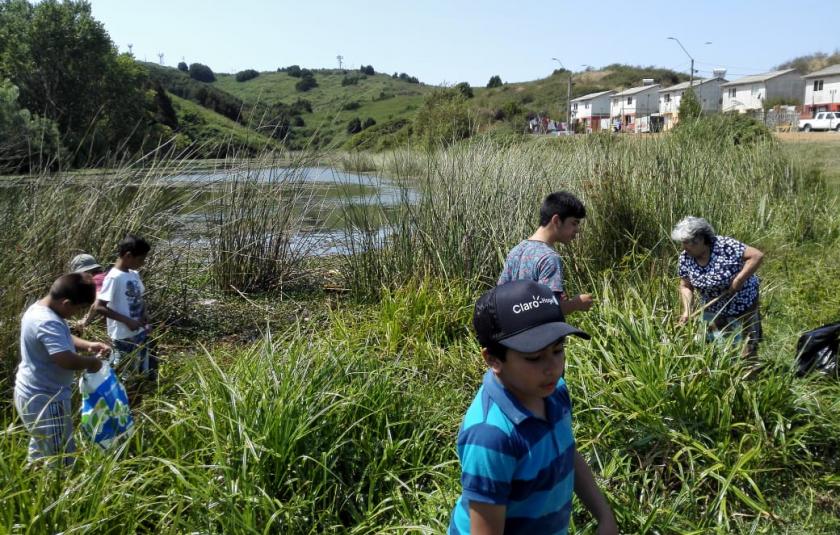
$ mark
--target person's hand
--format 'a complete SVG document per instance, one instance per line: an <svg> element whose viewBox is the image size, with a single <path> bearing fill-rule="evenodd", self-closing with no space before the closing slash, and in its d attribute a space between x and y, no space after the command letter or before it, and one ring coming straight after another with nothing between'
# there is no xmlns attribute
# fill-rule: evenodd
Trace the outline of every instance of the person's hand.
<svg viewBox="0 0 840 535"><path fill-rule="evenodd" d="M593 297L589 294L581 294L576 297L576 299L578 302L577 310L586 311L590 310L593 304Z"/></svg>
<svg viewBox="0 0 840 535"><path fill-rule="evenodd" d="M100 342L92 342L89 347L88 351L95 354L98 359L102 359L106 357L110 354L111 350L110 346L104 343Z"/></svg>
<svg viewBox="0 0 840 535"><path fill-rule="evenodd" d="M139 330L144 328L144 324L142 321L133 319L129 319L129 321L125 322L125 325L130 329L134 331Z"/></svg>
<svg viewBox="0 0 840 535"><path fill-rule="evenodd" d="M689 315L685 314L683 314L678 318L677 323L677 327L681 327L687 324L689 320Z"/></svg>
<svg viewBox="0 0 840 535"><path fill-rule="evenodd" d="M86 372L90 373L95 373L99 371L102 367L103 361L97 358L90 359Z"/></svg>

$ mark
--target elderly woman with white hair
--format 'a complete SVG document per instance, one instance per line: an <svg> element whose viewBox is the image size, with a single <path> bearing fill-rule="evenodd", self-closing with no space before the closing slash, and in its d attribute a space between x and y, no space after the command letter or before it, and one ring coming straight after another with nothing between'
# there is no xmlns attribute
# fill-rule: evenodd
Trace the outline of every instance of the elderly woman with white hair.
<svg viewBox="0 0 840 535"><path fill-rule="evenodd" d="M703 318L709 325L709 338L713 338L717 333L733 334L738 341L746 337L747 342L744 349L744 356L755 356L762 334L759 310L759 279L755 274L763 259L763 252L729 237L715 235L713 227L703 218L689 216L678 222L671 234L673 240L681 243L683 250L679 257L680 295L682 306L681 324L687 322L691 314L695 290L699 292L703 305Z"/></svg>

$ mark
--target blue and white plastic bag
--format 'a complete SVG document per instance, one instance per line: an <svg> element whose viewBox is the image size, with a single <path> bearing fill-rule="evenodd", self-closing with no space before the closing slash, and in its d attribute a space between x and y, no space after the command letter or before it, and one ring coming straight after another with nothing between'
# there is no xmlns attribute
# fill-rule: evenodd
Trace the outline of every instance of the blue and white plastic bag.
<svg viewBox="0 0 840 535"><path fill-rule="evenodd" d="M133 419L131 415L126 391L113 369L107 362L103 362L101 369L94 373L84 373L79 381L79 388L82 398L81 428L87 437L103 448L108 448L115 440L133 427Z"/></svg>

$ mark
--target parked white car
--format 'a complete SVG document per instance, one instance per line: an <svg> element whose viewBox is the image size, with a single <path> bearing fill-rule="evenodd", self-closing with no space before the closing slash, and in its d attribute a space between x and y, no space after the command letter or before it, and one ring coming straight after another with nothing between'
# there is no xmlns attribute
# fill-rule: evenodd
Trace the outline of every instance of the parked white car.
<svg viewBox="0 0 840 535"><path fill-rule="evenodd" d="M807 119L799 119L798 130L808 132L814 130L835 130L840 132L840 112L819 112L813 118Z"/></svg>

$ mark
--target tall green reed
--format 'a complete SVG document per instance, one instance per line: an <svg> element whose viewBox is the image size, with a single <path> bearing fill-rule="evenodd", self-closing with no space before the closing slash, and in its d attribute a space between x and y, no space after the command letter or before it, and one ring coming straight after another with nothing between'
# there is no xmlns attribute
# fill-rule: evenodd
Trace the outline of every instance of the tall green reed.
<svg viewBox="0 0 840 535"><path fill-rule="evenodd" d="M669 230L681 217L691 214L706 217L720 230L750 243L764 239L793 240L814 239L827 231L836 232L838 218L820 200L821 179L813 171L791 164L773 143L722 147L699 140L692 142L671 136L649 139L590 136L521 145L498 145L487 139L463 144L433 153L411 155L409 165L391 166L396 182L407 190L417 189L418 195L404 195L397 206L382 207L375 215L348 207L344 217L363 237L348 258L345 270L355 289L369 294L384 286L397 286L413 275L476 281L480 285L494 281L508 248L529 235L538 224L538 208L543 197L552 191L566 188L581 196L588 209L582 238L573 245L570 252L593 270L609 269L636 251L652 251L652 258L673 254Z"/></svg>

